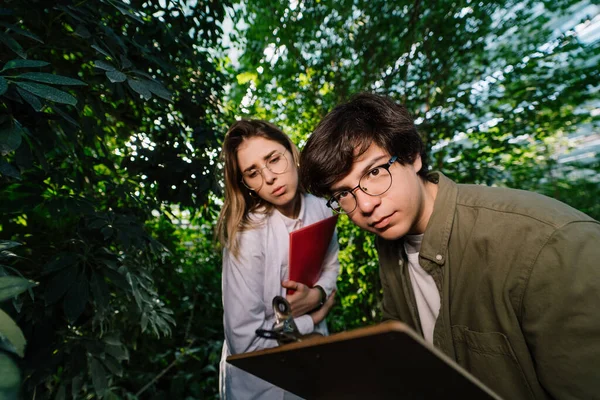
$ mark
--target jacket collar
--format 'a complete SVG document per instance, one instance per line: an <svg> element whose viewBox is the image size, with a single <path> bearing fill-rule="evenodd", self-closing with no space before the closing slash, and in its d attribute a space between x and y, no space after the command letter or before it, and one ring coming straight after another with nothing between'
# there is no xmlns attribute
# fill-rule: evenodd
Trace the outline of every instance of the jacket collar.
<svg viewBox="0 0 600 400"><path fill-rule="evenodd" d="M456 209L458 190L456 183L446 177L440 172L436 171L430 173L428 177L430 181L438 184L438 192L434 204L434 208L426 228L419 255L423 258L427 259L440 266L445 263L447 256L447 249Z"/></svg>

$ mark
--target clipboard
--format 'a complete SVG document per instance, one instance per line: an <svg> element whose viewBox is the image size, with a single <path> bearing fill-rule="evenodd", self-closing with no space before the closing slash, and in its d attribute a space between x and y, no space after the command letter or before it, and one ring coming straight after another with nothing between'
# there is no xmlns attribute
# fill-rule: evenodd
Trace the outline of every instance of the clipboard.
<svg viewBox="0 0 600 400"><path fill-rule="evenodd" d="M302 283L312 288L319 278L323 262L333 236L338 217L334 215L294 231L289 234L289 258L288 263L289 279ZM294 290L288 290L287 294L292 294Z"/></svg>
<svg viewBox="0 0 600 400"><path fill-rule="evenodd" d="M283 389L306 399L434 399L458 397L472 399L499 399L501 398L448 357L428 343L409 327L398 321L388 321L381 324L323 337L314 337L298 342L248 353L229 356L227 362Z"/></svg>

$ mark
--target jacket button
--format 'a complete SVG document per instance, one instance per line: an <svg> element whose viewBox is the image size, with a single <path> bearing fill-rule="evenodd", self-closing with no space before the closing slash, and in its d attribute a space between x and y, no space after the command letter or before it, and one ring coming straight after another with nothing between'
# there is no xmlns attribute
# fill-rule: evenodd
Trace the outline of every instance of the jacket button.
<svg viewBox="0 0 600 400"><path fill-rule="evenodd" d="M443 256L439 254L435 256L436 260L441 261L443 258Z"/></svg>

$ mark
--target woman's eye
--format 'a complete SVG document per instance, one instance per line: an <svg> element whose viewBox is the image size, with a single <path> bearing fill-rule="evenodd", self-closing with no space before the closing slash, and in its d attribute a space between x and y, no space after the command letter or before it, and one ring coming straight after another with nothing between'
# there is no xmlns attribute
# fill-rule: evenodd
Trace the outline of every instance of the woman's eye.
<svg viewBox="0 0 600 400"><path fill-rule="evenodd" d="M252 171L248 171L246 175L249 178L254 178L258 175L258 171L256 170L250 170Z"/></svg>
<svg viewBox="0 0 600 400"><path fill-rule="evenodd" d="M277 156L275 156L270 159L270 163L273 164L275 164L279 162L281 158L278 154Z"/></svg>

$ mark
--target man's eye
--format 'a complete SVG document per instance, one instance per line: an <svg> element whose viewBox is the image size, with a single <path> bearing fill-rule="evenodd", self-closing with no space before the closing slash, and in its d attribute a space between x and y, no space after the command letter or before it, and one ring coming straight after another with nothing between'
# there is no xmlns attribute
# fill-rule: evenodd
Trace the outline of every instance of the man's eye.
<svg viewBox="0 0 600 400"><path fill-rule="evenodd" d="M340 192L334 196L338 201L343 199L349 195L349 192L347 191L342 191L344 192Z"/></svg>
<svg viewBox="0 0 600 400"><path fill-rule="evenodd" d="M380 169L382 169L378 167L373 169L367 173L368 177L375 177L379 175L380 173Z"/></svg>

